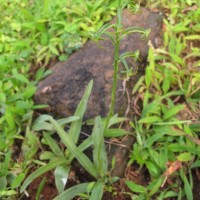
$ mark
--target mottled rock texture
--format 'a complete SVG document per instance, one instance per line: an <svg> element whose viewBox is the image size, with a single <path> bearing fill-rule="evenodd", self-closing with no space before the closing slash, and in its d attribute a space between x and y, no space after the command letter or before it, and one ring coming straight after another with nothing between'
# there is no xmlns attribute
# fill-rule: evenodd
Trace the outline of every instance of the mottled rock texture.
<svg viewBox="0 0 200 200"><path fill-rule="evenodd" d="M88 41L83 47L72 55L70 57L66 62L59 62L51 67L52 74L38 84L38 88L34 98L36 104L47 104L50 106L48 112L54 116L65 117L73 114L84 92L87 85L92 78L94 80L94 84L85 117L88 118L99 115L104 116L107 114L110 102L113 72L113 63L114 49L110 41L100 41L100 46L92 41ZM123 11L122 23L125 28L133 26L150 29L152 30L148 38L144 40L140 39L141 34L131 34L127 36L121 41L120 52L121 53L128 51L136 51L138 48L140 52L140 63L137 63L139 70L146 61L148 50L148 43L149 39L156 48L156 41L160 39L160 35L162 22L162 16L147 9L142 9L135 14L134 14L127 10ZM124 112L126 107L124 98L120 98L116 105L116 111ZM122 86L122 81L118 80L118 91ZM134 84L138 76L131 78ZM118 98L123 94L118 92ZM132 67L136 67L134 63ZM114 22L117 19L113 19Z"/></svg>

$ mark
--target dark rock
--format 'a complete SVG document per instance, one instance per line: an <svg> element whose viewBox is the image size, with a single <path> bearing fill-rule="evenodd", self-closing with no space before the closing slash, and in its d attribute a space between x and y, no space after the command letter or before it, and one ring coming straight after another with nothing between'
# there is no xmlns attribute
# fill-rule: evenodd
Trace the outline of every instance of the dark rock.
<svg viewBox="0 0 200 200"><path fill-rule="evenodd" d="M43 80L38 84L38 88L34 98L36 104L48 104L51 108L47 111L55 116L68 116L73 114L84 92L87 85L92 78L94 82L93 90L91 95L85 117L88 118L99 115L104 116L107 114L110 103L111 90L112 86L113 69L112 62L113 64L114 49L110 41L106 40L100 42L101 47L92 41L87 42L82 49L76 52L65 62L59 62L51 68L53 72L50 76ZM162 17L158 13L154 13L146 9L141 9L136 15L127 10L123 11L123 15L122 22L125 28L133 26L144 28L150 28L151 32L148 38L144 40L140 40L141 34L131 34L127 36L121 41L120 52L121 53L128 51L135 51L139 48L141 61L139 68L141 67L143 62L145 62L148 54L148 41L151 40L152 44L156 46L156 40L160 38L160 34L162 21ZM121 109L124 102L118 102L116 109L117 113ZM122 88L122 81L118 80L118 89Z"/></svg>

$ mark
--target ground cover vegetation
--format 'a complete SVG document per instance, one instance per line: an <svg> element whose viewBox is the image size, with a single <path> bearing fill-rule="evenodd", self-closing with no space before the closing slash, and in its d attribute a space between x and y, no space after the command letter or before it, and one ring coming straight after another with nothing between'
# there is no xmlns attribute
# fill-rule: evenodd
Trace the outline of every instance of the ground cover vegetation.
<svg viewBox="0 0 200 200"><path fill-rule="evenodd" d="M112 191L112 184L119 178L110 176L104 142L104 137L116 137L113 133L112 125L122 122L125 118L113 115L113 103L107 120L97 116L93 121L93 128L92 135L85 140L81 144L77 144L81 129L83 116L87 106L87 102L93 85L91 80L80 103L74 115L65 119L56 120L47 115L42 115L32 122L33 110L46 105L34 105L32 98L36 90L37 82L51 72L43 68L56 60L66 60L71 53L79 48L88 39L92 32L99 30L93 37L97 39L106 34L114 44L115 49L120 44L117 38L121 36L120 17L121 10L125 4L121 1L90 0L86 1L77 0L65 2L61 0L57 1L10 1L0 1L1 28L0 39L0 165L0 197L6 199L19 199L19 192L23 193L28 185L37 177L54 168L55 184L59 195L54 199L71 199L78 194L83 199L101 199L105 191ZM199 48L200 44L200 9L198 0L177 0L167 1L163 0L157 1L150 0L145 4L150 8L161 12L165 15L163 27L163 43L157 50L150 44L148 63L145 73L134 87L132 93L134 100L133 107L138 115L128 123L133 127L136 141L130 154L129 169L135 164L139 166L137 173L142 173L145 169L149 181L141 183L129 174L126 183L130 191L124 191L124 195L129 195L131 199L181 199L185 198L190 200L195 199L194 188L194 178L197 177L200 164L199 134L200 88L200 64L199 60L200 52ZM86 171L94 177L95 181L81 184L65 190L71 163L75 157ZM125 60L127 56L137 57L134 53L129 52L120 57L116 49L115 61L116 71L120 60L124 64L126 75L133 75ZM118 23L113 25L102 25L115 14L117 9ZM93 147L93 162L82 152L92 145ZM36 199L38 199L45 182L44 178L38 188ZM136 9L143 2L137 1L135 5L131 4L126 4L129 8ZM114 36L107 31L110 27L115 28L116 32ZM38 168L27 177L29 170L33 165ZM33 78L29 75L31 69L38 69ZM55 133L62 139L59 143L52 137ZM115 97L115 77L112 97L114 103ZM127 132L119 129L118 135L123 135ZM66 135L65 124L70 127ZM48 146L47 150L43 150L43 145ZM143 34L147 33L142 29ZM129 31L136 30L130 28ZM39 151L40 155L35 154Z"/></svg>

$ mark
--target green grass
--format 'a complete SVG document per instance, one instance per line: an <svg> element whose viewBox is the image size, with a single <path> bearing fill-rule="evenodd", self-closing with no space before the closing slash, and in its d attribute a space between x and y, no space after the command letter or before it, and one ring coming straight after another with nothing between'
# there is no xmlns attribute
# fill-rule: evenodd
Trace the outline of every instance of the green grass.
<svg viewBox="0 0 200 200"><path fill-rule="evenodd" d="M42 106L34 105L32 98L36 90L37 82L49 74L44 68L53 60L65 61L70 54L80 48L93 32L97 31L105 22L110 20L116 9L118 1L92 0L55 1L51 0L37 1L20 0L8 1L0 0L0 25L1 29L0 38L0 197L16 199L20 188L30 167L34 164L39 166L35 173L24 182L21 191L36 177L49 170L55 168L56 186L61 195L64 190L64 184L60 180L69 173L69 166L75 156L85 169L95 178L96 182L81 184L67 190L59 197L66 198L80 193L87 198L95 199L98 192L101 196L106 184L111 183L116 179L107 176L107 164L101 162L101 158L106 161L104 138L101 134L105 127L104 136L115 137L113 133L116 129L112 129L111 125L126 120L113 115L112 107L108 119L95 118L94 123L94 128L92 136L77 148L76 144L79 137L79 133L82 123L78 118L82 118L84 111L79 117L80 111L77 111L76 116L67 119L57 120L43 116L33 124L32 117L34 109ZM129 195L134 199L143 200L156 198L160 200L172 197L180 200L185 197L189 200L193 200L193 181L194 169L200 166L199 130L200 78L199 72L200 66L199 58L200 54L199 45L200 35L200 13L200 0L161 0L157 1L149 0L146 5L165 13L164 26L164 41L162 46L157 49L150 47L148 58L148 65L143 76L133 89L133 95L139 95L139 100L142 105L141 116L132 120L130 124L135 131L136 142L130 155L129 166L133 163L139 164L140 169L145 168L149 171L150 182L145 187L128 180L126 183L130 190ZM67 123L71 123L71 130L72 140L62 140L68 150L63 151L49 133L56 132L62 138L64 133L62 126ZM17 141L22 141L21 160L16 160L13 153L15 152L13 145ZM82 150L93 144L94 145L93 158L94 162L90 162ZM47 145L51 151L42 151L39 159L35 155L42 145ZM34 68L39 69L32 80L29 71ZM190 116L184 119L180 113L190 111ZM117 57L127 66L124 60L127 55ZM39 132L44 129L44 135L41 141ZM125 135L126 131L119 129L119 135ZM39 188L38 195L44 184L44 180ZM128 67L125 75L131 75ZM171 180L173 184L169 184L167 180ZM116 97L113 93L113 102Z"/></svg>
<svg viewBox="0 0 200 200"><path fill-rule="evenodd" d="M27 167L25 163L28 161L28 166L31 162L31 159L37 151L40 145L38 138L30 128L32 121L33 110L42 106L34 105L32 98L36 90L36 85L38 81L51 73L43 68L48 65L51 60L58 59L62 61L66 60L71 53L81 47L83 43L87 40L91 32L96 30L106 21L110 20L114 12L116 1L107 1L103 0L97 1L93 0L83 1L78 0L72 1L65 1L61 0L57 1L30 1L26 0L20 1L17 0L13 1L8 0L4 1L0 0L0 14L1 20L0 25L1 29L0 38L0 127L0 151L1 155L0 172L0 184L3 192L0 195L4 195L15 192L23 179L21 175ZM18 162L12 158L13 149L13 142L17 140L23 140L22 156L24 157L24 162ZM39 69L34 78L30 79L30 69ZM18 184L12 182L16 180Z"/></svg>
<svg viewBox="0 0 200 200"><path fill-rule="evenodd" d="M133 194L131 196L137 199L154 199L156 194L156 199L164 199L168 197L175 197L180 200L184 197L193 200L193 178L194 166L199 167L200 151L198 135L200 129L199 118L200 89L199 62L200 48L194 44L200 40L199 34L200 10L198 7L198 1L166 1L149 1L148 5L153 8L158 7L165 12L166 16L163 29L164 33L164 40L163 44L160 48L156 49L150 46L148 61L149 63L145 71L145 75L141 79L138 85L133 89L134 93L139 90L142 106L140 119L136 120L131 123L132 127L136 130L135 134L137 142L133 145L133 149L129 165L134 162L138 163L140 168L147 167L151 181L148 186L144 188L131 182L127 182L128 187L132 190ZM181 111L187 113L188 109L191 115L185 119ZM173 184L169 184L166 180L172 180Z"/></svg>

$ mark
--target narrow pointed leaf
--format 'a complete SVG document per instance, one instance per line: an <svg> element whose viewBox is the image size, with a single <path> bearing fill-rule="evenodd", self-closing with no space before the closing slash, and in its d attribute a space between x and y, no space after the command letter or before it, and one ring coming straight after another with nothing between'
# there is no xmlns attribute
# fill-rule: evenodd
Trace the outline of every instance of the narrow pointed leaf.
<svg viewBox="0 0 200 200"><path fill-rule="evenodd" d="M49 117L49 120L52 124L53 125L62 141L66 146L70 152L72 154L73 154L80 163L92 176L96 178L97 176L97 172L94 165L93 164L89 159L84 153L80 151L80 149L76 147L75 143L73 142L71 138L58 123L58 122L51 117Z"/></svg>
<svg viewBox="0 0 200 200"><path fill-rule="evenodd" d="M110 24L108 23L104 25L93 35L93 39L94 39L98 40L101 35L105 33L108 29L117 26L114 24Z"/></svg>
<svg viewBox="0 0 200 200"><path fill-rule="evenodd" d="M56 167L56 168L54 172L55 181L56 187L59 193L59 194L63 192L67 182L69 173L70 171L70 167L68 166L60 166Z"/></svg>
<svg viewBox="0 0 200 200"><path fill-rule="evenodd" d="M141 185L137 184L132 181L126 181L126 184L128 187L132 192L141 193L146 193L147 192L145 187L144 187Z"/></svg>
<svg viewBox="0 0 200 200"><path fill-rule="evenodd" d="M78 185L77 185L66 190L62 193L53 199L54 200L70 200L77 196L81 193L86 193L88 185L90 184L88 183L83 183Z"/></svg>
<svg viewBox="0 0 200 200"><path fill-rule="evenodd" d="M29 175L25 181L22 185L20 191L20 193L22 193L32 181L45 173L53 169L58 166L62 165L62 164L66 163L66 159L58 159L54 160L55 161L49 163L46 165L39 168L30 175Z"/></svg>
<svg viewBox="0 0 200 200"><path fill-rule="evenodd" d="M94 163L96 167L96 168L100 174L100 176L104 176L108 169L108 164L106 151L104 141L103 129L100 117L96 117L95 120L95 122L92 134L93 144L93 157Z"/></svg>
<svg viewBox="0 0 200 200"><path fill-rule="evenodd" d="M89 200L101 200L103 195L103 193L104 183L102 182L96 182L93 189L92 190L91 196Z"/></svg>
<svg viewBox="0 0 200 200"><path fill-rule="evenodd" d="M49 135L49 134L45 133L43 134L46 141L55 155L59 157L64 157L64 155L62 151L55 140Z"/></svg>
<svg viewBox="0 0 200 200"><path fill-rule="evenodd" d="M90 94L92 89L93 83L93 81L91 80L87 87L83 96L75 112L74 116L76 116L80 118L79 120L73 122L71 125L69 132L69 134L71 138L74 143L77 143L80 133L82 124L82 120L87 107L87 103L89 99Z"/></svg>

